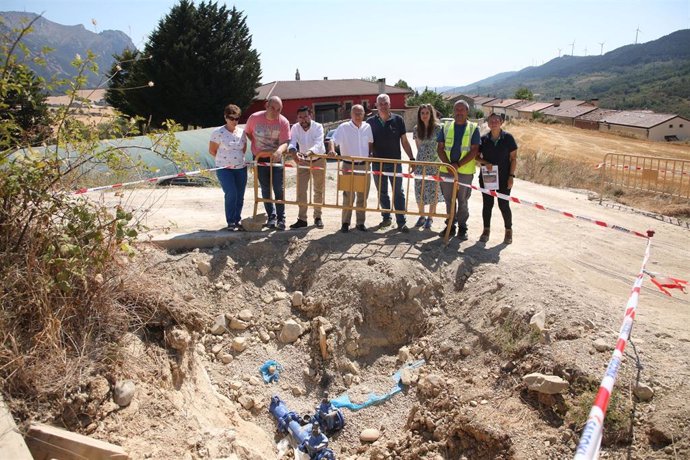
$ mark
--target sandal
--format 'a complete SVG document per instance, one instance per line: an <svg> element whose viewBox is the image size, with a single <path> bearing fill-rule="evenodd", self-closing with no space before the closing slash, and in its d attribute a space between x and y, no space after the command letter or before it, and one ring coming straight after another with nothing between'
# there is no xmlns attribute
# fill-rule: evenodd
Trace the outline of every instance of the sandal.
<svg viewBox="0 0 690 460"><path fill-rule="evenodd" d="M423 226L424 225L426 220L425 217L421 216L420 216L414 226L414 227L418 228Z"/></svg>

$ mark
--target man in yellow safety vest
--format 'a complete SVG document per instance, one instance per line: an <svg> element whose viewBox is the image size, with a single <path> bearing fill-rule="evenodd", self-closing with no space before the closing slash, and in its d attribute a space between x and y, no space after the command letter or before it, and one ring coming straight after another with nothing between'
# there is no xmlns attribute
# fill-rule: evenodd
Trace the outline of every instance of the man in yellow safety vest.
<svg viewBox="0 0 690 460"><path fill-rule="evenodd" d="M468 202L472 190L459 184L471 184L475 170L476 164L475 159L478 155L481 138L477 123L468 121L469 107L466 101L458 100L454 105L454 122L445 124L443 128L439 133L437 139L437 151L441 161L448 164L457 170L459 183L457 190L455 215L452 222L445 222L451 226L450 236L455 235L455 222L459 223L457 236L462 240L467 240L467 222L469 217ZM453 182L441 182L441 188L448 211L453 191ZM446 177L450 176L446 167L440 167L441 173L446 172ZM440 234L444 236L447 228Z"/></svg>

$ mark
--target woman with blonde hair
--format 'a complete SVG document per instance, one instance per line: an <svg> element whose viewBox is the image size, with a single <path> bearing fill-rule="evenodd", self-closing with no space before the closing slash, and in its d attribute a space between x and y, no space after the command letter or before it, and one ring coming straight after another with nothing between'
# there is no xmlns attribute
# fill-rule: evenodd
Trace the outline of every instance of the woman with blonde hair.
<svg viewBox="0 0 690 460"><path fill-rule="evenodd" d="M437 136L441 128L436 116L435 109L432 104L424 104L419 107L417 115L417 124L414 128L413 135L417 149L416 161L435 162L440 162L437 152ZM429 205L429 214L435 214L437 203L444 201L440 190L439 183L433 180L423 179L416 179L415 184L415 194L420 213L424 213L425 205ZM415 166L414 174L418 176L438 176L439 172L438 167L422 166ZM431 229L433 218L420 216L415 225L418 228Z"/></svg>

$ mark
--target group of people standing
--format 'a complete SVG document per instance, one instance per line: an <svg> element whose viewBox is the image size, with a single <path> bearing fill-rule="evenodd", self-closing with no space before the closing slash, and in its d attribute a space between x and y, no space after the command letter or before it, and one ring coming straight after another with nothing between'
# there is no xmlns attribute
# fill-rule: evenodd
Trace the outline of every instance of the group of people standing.
<svg viewBox="0 0 690 460"><path fill-rule="evenodd" d="M216 160L217 175L225 195L225 211L228 230L243 230L240 218L247 179L247 173L244 155L247 139L251 140L251 150L255 161L271 161L276 166L259 166L257 174L263 198L284 199L284 171L281 163L285 155L291 156L301 168L297 169L297 200L299 204L298 219L289 227L294 229L307 227L307 193L310 181L313 187L314 226L324 228L321 205L325 191L325 158L312 155L334 156L339 145L343 167L364 179L364 184L343 192L343 204L346 208L366 206L370 184L369 167L375 174L382 219L378 227L383 229L392 225L391 208L396 210L395 217L398 230L407 234L405 195L402 188L402 164L393 162L378 162L374 159L401 160L403 150L410 160L415 160L402 117L391 112L389 95L381 94L376 98L377 114L365 120L365 108L361 105L352 105L350 120L339 125L330 141L325 146L323 126L312 119L311 107L298 108L297 121L291 128L287 119L282 114L282 101L276 95L268 99L265 110L251 114L244 129L237 125L241 112L237 105L228 105L224 112L226 123L211 134L209 152ZM484 174L498 173L498 183L492 187L498 192L509 196L513 183L517 158L517 145L512 135L502 129L503 119L495 113L488 116L490 131L482 137L477 124L468 120L469 105L460 99L454 106L454 121L441 125L431 104L419 106L413 137L417 147L417 161L435 163L439 165L417 165L413 171L416 176L454 177L445 164L456 168L458 183L468 185L472 183L477 163L481 164L480 186L484 187ZM438 202L445 201L447 207L452 202L453 182L416 179L415 193L420 215L428 205L430 214L435 214ZM471 188L460 185L456 189L456 208L454 218L440 234L444 236L450 226L450 236L456 236L462 240L467 239L468 204ZM264 202L267 218L266 227L281 230L286 230L284 205ZM479 241L485 242L489 240L491 214L495 198L483 193L483 216L484 229ZM508 200L498 200L505 226L504 244L512 244L512 216ZM342 209L341 232L350 232L352 209ZM366 232L365 211L357 210L355 229ZM414 226L430 230L433 222L431 217L420 216ZM389 185L393 195L393 208L389 194Z"/></svg>

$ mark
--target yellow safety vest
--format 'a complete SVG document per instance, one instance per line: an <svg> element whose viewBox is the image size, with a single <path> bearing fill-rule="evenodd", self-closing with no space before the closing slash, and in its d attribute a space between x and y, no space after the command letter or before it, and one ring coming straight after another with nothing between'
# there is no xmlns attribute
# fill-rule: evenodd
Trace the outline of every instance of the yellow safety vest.
<svg viewBox="0 0 690 460"><path fill-rule="evenodd" d="M471 139L475 129L477 129L477 124L469 121L467 123L461 142L461 150L460 161L471 151ZM445 143L444 148L447 158L451 161L451 151L454 141L454 129L455 121L445 124L443 128L444 132L444 139ZM474 174L476 167L476 160L471 160L456 170L460 174ZM448 172L447 168L443 166L439 168L441 172Z"/></svg>

